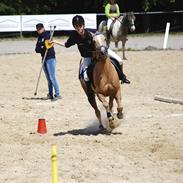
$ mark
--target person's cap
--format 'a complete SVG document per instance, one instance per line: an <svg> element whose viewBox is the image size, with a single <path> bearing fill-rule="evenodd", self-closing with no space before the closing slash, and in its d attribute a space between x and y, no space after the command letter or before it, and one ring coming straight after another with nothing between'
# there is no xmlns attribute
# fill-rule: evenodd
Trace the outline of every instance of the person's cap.
<svg viewBox="0 0 183 183"><path fill-rule="evenodd" d="M45 27L44 26L42 23L38 23L36 26L36 29L39 30Z"/></svg>

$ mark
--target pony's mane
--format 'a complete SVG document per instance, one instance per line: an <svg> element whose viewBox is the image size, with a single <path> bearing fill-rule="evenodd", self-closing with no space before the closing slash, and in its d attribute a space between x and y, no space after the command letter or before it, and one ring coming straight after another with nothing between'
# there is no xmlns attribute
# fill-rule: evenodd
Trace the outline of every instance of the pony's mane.
<svg viewBox="0 0 183 183"><path fill-rule="evenodd" d="M119 19L117 20L121 21L122 21L122 20L124 16L121 16L117 18Z"/></svg>

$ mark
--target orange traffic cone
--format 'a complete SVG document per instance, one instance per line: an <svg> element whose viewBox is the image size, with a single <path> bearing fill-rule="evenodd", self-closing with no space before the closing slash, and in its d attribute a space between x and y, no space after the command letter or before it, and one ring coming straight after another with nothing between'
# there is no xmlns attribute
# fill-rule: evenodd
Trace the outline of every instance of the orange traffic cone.
<svg viewBox="0 0 183 183"><path fill-rule="evenodd" d="M46 122L46 120L42 118L43 119L39 119L38 122L38 127L37 132L43 134L47 133Z"/></svg>

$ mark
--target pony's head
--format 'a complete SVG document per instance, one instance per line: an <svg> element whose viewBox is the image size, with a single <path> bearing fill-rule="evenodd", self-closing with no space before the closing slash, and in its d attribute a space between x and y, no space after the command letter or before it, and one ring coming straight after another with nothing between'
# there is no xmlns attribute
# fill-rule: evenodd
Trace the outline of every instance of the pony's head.
<svg viewBox="0 0 183 183"><path fill-rule="evenodd" d="M127 25L130 29L131 32L134 32L135 30L135 24L134 23L136 18L135 17L134 13L133 12L129 12L124 15L124 19L123 19L125 24L127 24Z"/></svg>
<svg viewBox="0 0 183 183"><path fill-rule="evenodd" d="M94 53L94 57L97 59L101 60L102 58L102 60L107 58L108 54L107 55L108 51L107 52L108 48L106 44L106 39L104 35L98 32L94 34L93 37L93 41L95 49Z"/></svg>

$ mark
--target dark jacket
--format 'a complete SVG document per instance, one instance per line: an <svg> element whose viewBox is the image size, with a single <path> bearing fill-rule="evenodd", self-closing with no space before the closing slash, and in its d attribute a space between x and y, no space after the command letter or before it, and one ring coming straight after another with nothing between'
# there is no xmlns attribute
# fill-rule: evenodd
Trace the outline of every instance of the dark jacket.
<svg viewBox="0 0 183 183"><path fill-rule="evenodd" d="M50 33L45 31L46 32L44 32L38 36L38 37L35 50L37 52L35 53L40 53L43 59L46 49L45 44L45 40L49 40L50 38ZM55 58L55 51L53 46L52 48L48 49L47 56L46 55L46 60L53 58Z"/></svg>
<svg viewBox="0 0 183 183"><path fill-rule="evenodd" d="M92 40L92 36L90 32L85 29L85 32L84 37L83 37L76 32L75 30L73 31L68 39L65 44L65 48L66 46L67 48L73 45L77 44L79 51L82 57L92 57L92 51L94 51L94 45Z"/></svg>

